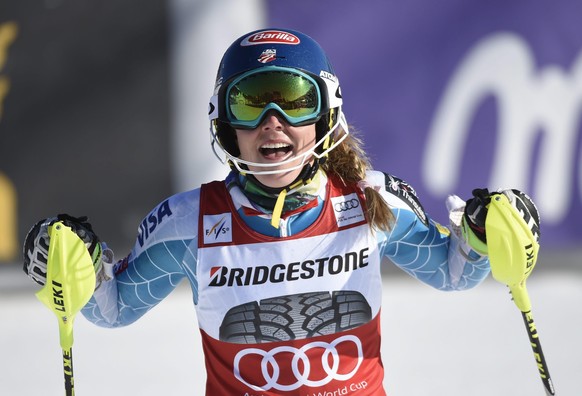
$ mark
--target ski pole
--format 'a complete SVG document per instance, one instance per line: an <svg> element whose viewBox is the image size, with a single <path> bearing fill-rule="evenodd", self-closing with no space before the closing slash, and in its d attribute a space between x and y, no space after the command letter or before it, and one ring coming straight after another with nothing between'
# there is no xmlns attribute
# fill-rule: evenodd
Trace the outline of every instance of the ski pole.
<svg viewBox="0 0 582 396"><path fill-rule="evenodd" d="M486 227L487 243L492 275L498 281L508 286L516 306L521 311L541 379L545 389L546 395L555 395L555 390L542 349L537 329L532 314L531 303L526 286L526 281L536 264L539 249L538 236L534 234L522 216L503 193L493 196L489 205L486 220Z"/></svg>
<svg viewBox="0 0 582 396"><path fill-rule="evenodd" d="M71 396L75 394L74 385L72 353L73 337L73 324L76 315L92 296L95 286L95 274L92 260L84 243L75 232L61 222L56 222L47 228L50 239L48 258L46 283L42 289L36 293L37 298L57 316L59 330L60 344L62 351L63 365L66 395Z"/></svg>

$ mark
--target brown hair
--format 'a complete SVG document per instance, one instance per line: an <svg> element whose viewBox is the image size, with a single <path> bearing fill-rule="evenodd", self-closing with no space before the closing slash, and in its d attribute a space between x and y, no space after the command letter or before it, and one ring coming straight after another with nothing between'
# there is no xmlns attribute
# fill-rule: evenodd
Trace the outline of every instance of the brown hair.
<svg viewBox="0 0 582 396"><path fill-rule="evenodd" d="M328 174L333 174L340 178L343 183L348 184L357 183L365 179L366 175L366 171L372 169L369 158L364 150L362 142L350 127L350 132L339 145L329 152L328 157L322 167ZM388 205L377 190L367 186L364 191L367 209L366 215L369 222L374 230L390 231L395 219L394 215Z"/></svg>

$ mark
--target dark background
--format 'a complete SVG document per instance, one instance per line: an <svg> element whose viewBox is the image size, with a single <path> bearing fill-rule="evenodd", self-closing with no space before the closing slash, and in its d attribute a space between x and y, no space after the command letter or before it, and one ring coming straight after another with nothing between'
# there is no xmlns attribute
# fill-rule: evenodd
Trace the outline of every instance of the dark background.
<svg viewBox="0 0 582 396"><path fill-rule="evenodd" d="M0 3L0 23L16 22L18 29L17 39L9 46L7 61L0 74L10 80L10 90L4 100L2 117L0 121L0 171L12 181L17 192L18 238L22 242L29 227L41 218L63 212L89 216L96 230L117 248L126 249L132 245L141 218L156 204L170 193L168 136L169 132L168 41L166 2L158 0L89 1L90 0L42 2L20 1L4 1Z"/></svg>

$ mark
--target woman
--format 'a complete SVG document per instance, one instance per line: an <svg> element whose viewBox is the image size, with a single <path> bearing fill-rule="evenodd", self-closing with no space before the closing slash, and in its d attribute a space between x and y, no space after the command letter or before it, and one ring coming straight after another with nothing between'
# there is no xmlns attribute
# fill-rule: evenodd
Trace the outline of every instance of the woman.
<svg viewBox="0 0 582 396"><path fill-rule="evenodd" d="M461 290L476 286L489 274L484 223L489 193L480 189L467 207L459 197L448 198L452 232L426 215L412 188L398 177L372 170L360 141L350 132L342 110L342 98L338 80L323 50L313 39L297 31L268 29L252 32L236 40L225 53L219 67L215 90L210 102L212 146L216 154L233 169L225 180L213 182L164 200L141 223L135 246L126 258L114 263L111 251L97 239L86 219L62 215L39 222L29 233L25 247L25 272L42 285L46 278L47 226L60 218L84 239L94 259L98 282L94 295L82 312L90 321L105 327L125 326L135 321L164 298L186 277L191 285L205 353L208 395L350 394L385 395L380 350L381 259L385 257L417 279L441 290Z"/></svg>

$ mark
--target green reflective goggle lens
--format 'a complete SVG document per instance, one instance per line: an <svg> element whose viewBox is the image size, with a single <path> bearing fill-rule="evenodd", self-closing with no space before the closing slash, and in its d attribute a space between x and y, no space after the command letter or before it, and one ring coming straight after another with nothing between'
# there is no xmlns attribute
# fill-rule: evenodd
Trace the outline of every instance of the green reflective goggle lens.
<svg viewBox="0 0 582 396"><path fill-rule="evenodd" d="M259 125L265 113L272 109L277 110L286 120L290 125L300 125L316 121L320 114L321 106L321 97L318 85L315 80L306 74L296 71L276 69L265 72L253 72L245 74L233 81L229 86L226 93L228 121L233 127L249 128L254 129Z"/></svg>

